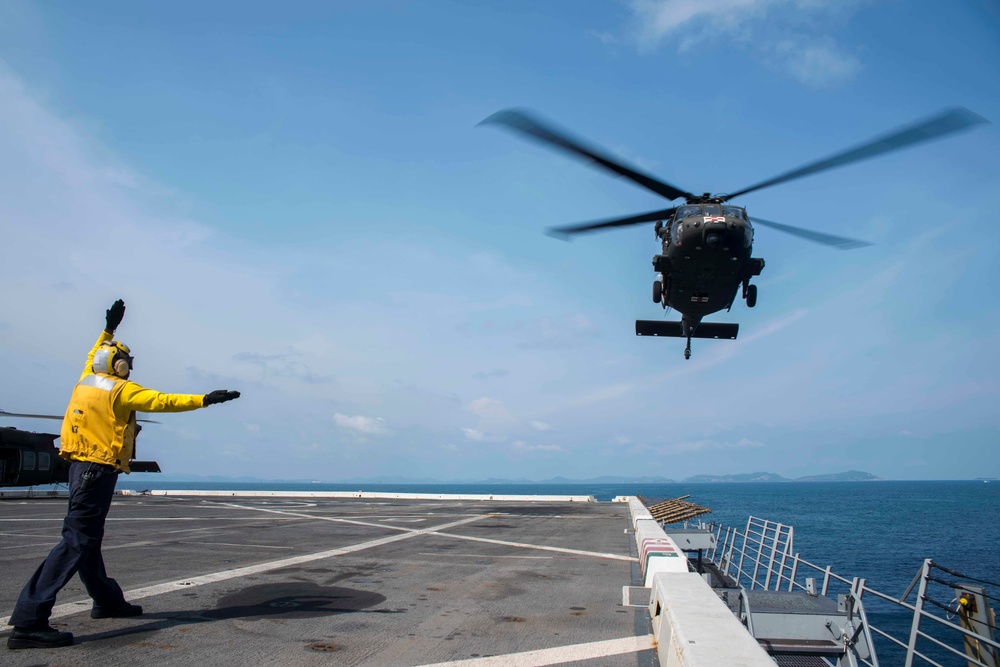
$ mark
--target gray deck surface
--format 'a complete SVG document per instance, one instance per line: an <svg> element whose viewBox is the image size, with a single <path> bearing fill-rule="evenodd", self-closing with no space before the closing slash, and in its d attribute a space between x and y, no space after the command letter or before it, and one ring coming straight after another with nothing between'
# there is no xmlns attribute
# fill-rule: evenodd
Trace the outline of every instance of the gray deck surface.
<svg viewBox="0 0 1000 667"><path fill-rule="evenodd" d="M103 552L109 573L119 581L131 601L144 605L145 614L139 618L91 620L87 595L77 577L59 595L51 624L75 634L75 646L59 649L10 651L5 647L7 631L0 634L0 665L320 665L411 666L477 659L507 655L500 664L529 666L549 664L627 666L657 664L654 649L613 654L613 647L650 632L646 608L622 606L622 587L638 583L626 504L605 503L418 500L154 497L116 497L107 525ZM21 587L58 539L66 499L0 500L0 620L8 617ZM575 649L587 658L561 662L550 654L510 654L604 642Z"/></svg>

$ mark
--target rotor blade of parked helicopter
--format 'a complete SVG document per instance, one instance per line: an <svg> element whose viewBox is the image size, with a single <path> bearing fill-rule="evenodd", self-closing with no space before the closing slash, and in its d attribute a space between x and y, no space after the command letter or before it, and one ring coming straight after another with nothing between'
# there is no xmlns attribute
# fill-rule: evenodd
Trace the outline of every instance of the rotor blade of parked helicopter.
<svg viewBox="0 0 1000 667"><path fill-rule="evenodd" d="M834 247L841 250L853 249L872 245L871 243L859 240L836 236L765 220L757 217L751 217L751 222L755 225L763 225L814 242Z"/></svg>
<svg viewBox="0 0 1000 667"><path fill-rule="evenodd" d="M478 125L491 124L500 125L576 155L593 161L607 169L671 200L679 198L691 199L696 196L691 193L684 191L626 165L618 159L600 152L595 148L589 147L581 140L571 138L566 132L558 130L527 111L518 109L506 109L498 112L481 121Z"/></svg>
<svg viewBox="0 0 1000 667"><path fill-rule="evenodd" d="M965 108L956 108L941 113L931 118L878 137L858 146L798 168L734 193L727 193L724 199L729 200L748 193L826 170L863 160L937 138L981 124L988 123L986 119Z"/></svg>
<svg viewBox="0 0 1000 667"><path fill-rule="evenodd" d="M19 413L13 413L0 409L0 417L15 417L26 418L45 419L62 421L65 417L58 415L43 415ZM160 424L161 422L149 419L138 419L135 421L149 423Z"/></svg>
<svg viewBox="0 0 1000 667"><path fill-rule="evenodd" d="M599 221L564 227L546 229L546 234L564 240L570 240L573 234L592 231L600 229L618 227L669 219L674 215L676 208L670 208L631 216Z"/></svg>
<svg viewBox="0 0 1000 667"><path fill-rule="evenodd" d="M57 420L62 421L64 416L48 415L43 415L19 413L12 413L4 410L0 410L0 417L12 417L31 418Z"/></svg>

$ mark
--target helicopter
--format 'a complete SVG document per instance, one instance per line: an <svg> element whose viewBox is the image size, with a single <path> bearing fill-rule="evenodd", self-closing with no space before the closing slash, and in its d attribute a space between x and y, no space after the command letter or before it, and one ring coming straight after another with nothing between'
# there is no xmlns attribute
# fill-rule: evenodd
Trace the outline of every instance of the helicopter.
<svg viewBox="0 0 1000 667"><path fill-rule="evenodd" d="M0 487L27 487L54 484L68 484L70 462L59 455L59 450L54 443L60 436L56 434L42 433L21 430L13 427L0 427ZM162 471L156 461L138 461L132 460L129 466L132 472L145 472L158 473ZM0 417L10 417L57 420L62 422L63 416L14 413L0 410ZM149 423L161 423L153 420L142 419L138 421Z"/></svg>
<svg viewBox="0 0 1000 667"><path fill-rule="evenodd" d="M686 338L685 359L691 359L691 338L737 339L738 323L701 322L704 317L724 309L730 311L738 292L751 309L757 304L758 290L751 280L763 272L764 259L752 257L755 225L771 228L811 241L843 250L864 247L870 243L748 216L745 208L728 203L742 195L954 133L988 121L965 108L954 108L908 126L902 127L844 151L810 163L731 193L694 194L647 174L565 132L524 109L504 109L488 117L479 124L494 124L592 163L670 200L685 199L684 205L634 215L548 229L547 234L567 240L573 235L604 229L654 222L654 233L662 245L662 252L653 257L653 268L658 275L653 284L652 299L664 309L672 308L682 315L680 321L636 320L636 335Z"/></svg>

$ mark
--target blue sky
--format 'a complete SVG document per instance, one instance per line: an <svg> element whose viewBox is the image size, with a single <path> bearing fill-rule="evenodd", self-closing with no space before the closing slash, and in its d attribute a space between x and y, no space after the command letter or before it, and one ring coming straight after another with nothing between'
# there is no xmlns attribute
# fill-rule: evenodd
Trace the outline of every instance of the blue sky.
<svg viewBox="0 0 1000 667"><path fill-rule="evenodd" d="M767 470L791 476L861 469L895 480L999 476L1000 312L997 293L1000 195L1000 9L987 0L950 3L898 0L644 0L597 2L386 2L197 3L4 3L0 10L0 226L4 238L0 290L0 409L60 414L108 304L121 296L129 309L119 335L137 354L137 382L169 393L241 389L240 401L189 414L168 415L141 435L140 450L169 472L334 480L381 475L439 478L661 475L668 477ZM872 247L842 253L759 228L754 253L767 261L755 310L739 304L711 320L740 322L739 341L694 341L694 359L684 362L682 341L635 338L633 320L665 317L649 296L656 242L648 225L561 242L542 235L545 227L662 208L664 199L479 122L502 107L527 106L661 178L695 192L729 192L952 106L966 106L994 123L910 150L748 195L737 202L763 218L871 241ZM6 424L41 430L47 423L7 420Z"/></svg>

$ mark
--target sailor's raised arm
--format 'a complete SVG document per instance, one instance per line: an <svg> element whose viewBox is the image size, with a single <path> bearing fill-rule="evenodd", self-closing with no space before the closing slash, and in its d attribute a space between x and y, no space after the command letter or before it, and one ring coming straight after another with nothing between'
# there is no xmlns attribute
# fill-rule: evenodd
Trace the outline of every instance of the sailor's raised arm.
<svg viewBox="0 0 1000 667"><path fill-rule="evenodd" d="M95 344L89 352L85 367L80 377L81 380L85 377L93 373L93 363L94 357L97 351L105 341L112 340L115 331L120 324L124 316L125 310L125 305L123 300L119 299L106 311L106 325Z"/></svg>

